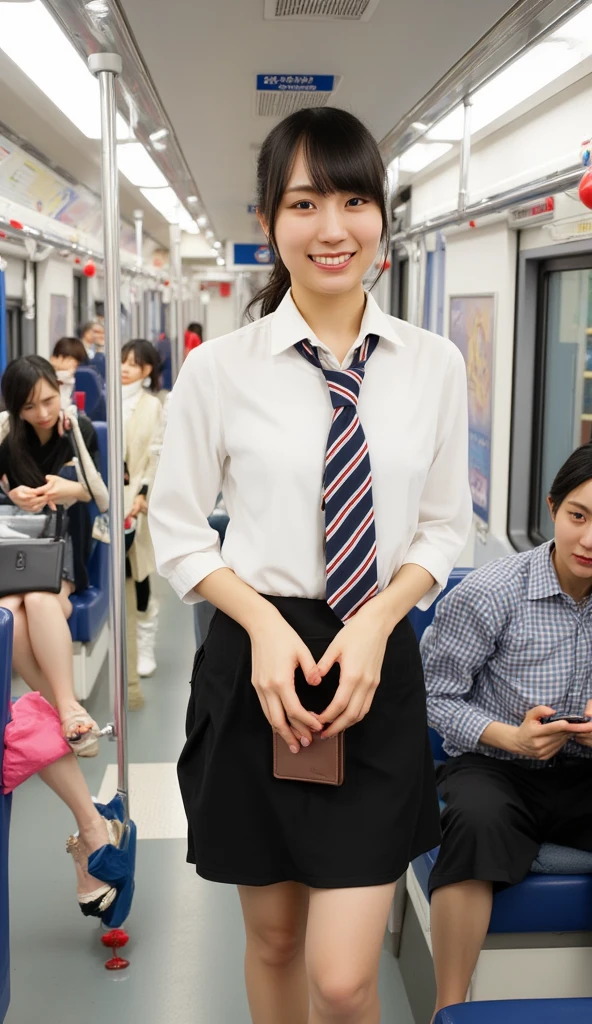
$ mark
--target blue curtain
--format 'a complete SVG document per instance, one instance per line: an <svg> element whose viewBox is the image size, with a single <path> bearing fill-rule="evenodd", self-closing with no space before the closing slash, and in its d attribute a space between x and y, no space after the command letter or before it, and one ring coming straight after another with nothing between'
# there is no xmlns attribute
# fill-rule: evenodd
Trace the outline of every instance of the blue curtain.
<svg viewBox="0 0 592 1024"><path fill-rule="evenodd" d="M0 377L6 368L7 360L6 314L5 276L4 271L0 271Z"/></svg>

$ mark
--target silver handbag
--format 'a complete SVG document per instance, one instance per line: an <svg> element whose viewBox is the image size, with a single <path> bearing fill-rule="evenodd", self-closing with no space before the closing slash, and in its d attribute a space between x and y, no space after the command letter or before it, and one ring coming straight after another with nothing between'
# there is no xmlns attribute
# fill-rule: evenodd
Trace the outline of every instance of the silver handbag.
<svg viewBox="0 0 592 1024"><path fill-rule="evenodd" d="M1 520L3 528L0 534L0 596L37 592L59 593L61 589L66 545L67 516L59 505L57 511L42 516L2 515Z"/></svg>

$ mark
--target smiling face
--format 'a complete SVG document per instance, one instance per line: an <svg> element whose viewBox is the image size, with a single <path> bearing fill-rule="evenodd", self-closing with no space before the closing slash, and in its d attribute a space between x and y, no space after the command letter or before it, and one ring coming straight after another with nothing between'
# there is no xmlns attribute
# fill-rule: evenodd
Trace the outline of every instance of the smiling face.
<svg viewBox="0 0 592 1024"><path fill-rule="evenodd" d="M564 579L583 591L592 586L592 478L570 492L554 515L550 501L549 505L555 526L555 561L558 577L563 587Z"/></svg>
<svg viewBox="0 0 592 1024"><path fill-rule="evenodd" d="M292 286L314 292L329 295L342 294L358 287L375 260L383 231L382 214L376 202L364 195L339 191L323 195L314 188L301 147L296 156L275 222L274 234L280 256L290 274Z"/></svg>
<svg viewBox="0 0 592 1024"><path fill-rule="evenodd" d="M38 433L42 433L53 430L58 420L60 412L60 395L45 378L40 378L20 411L20 418L31 425Z"/></svg>

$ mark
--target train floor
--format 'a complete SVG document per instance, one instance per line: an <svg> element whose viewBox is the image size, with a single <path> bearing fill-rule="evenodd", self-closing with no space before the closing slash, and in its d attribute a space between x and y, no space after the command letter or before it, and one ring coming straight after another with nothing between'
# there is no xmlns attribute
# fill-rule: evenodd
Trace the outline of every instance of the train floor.
<svg viewBox="0 0 592 1024"><path fill-rule="evenodd" d="M185 861L185 821L176 781L176 760L182 745L188 683L194 650L192 608L182 606L163 582L156 582L161 607L156 676L143 682L146 707L128 716L131 810L138 827L136 896L126 927L131 938L124 952L131 964L127 972L109 973L103 965L108 954L100 942L101 928L82 916L76 904L74 868L65 852L65 841L73 826L69 810L35 777L14 794L10 846L11 972L12 998L5 1024L99 1024L104 1021L137 1021L143 1024L250 1024L243 979L244 932L236 888L202 881ZM382 1024L414 1024L396 960L385 949L381 964ZM104 739L99 757L81 761L92 793L109 800L116 790L116 746ZM111 720L106 666L87 705L101 725Z"/></svg>

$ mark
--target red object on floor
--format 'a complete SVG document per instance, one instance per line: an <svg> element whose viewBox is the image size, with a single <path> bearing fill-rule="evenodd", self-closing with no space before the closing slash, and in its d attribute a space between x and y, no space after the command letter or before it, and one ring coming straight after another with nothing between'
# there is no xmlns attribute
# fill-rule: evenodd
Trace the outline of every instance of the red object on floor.
<svg viewBox="0 0 592 1024"><path fill-rule="evenodd" d="M101 937L101 941L103 945L113 950L114 956L105 962L105 968L108 970L123 970L129 966L129 961L121 957L117 954L117 950L125 946L129 940L129 936L123 929L113 929Z"/></svg>

